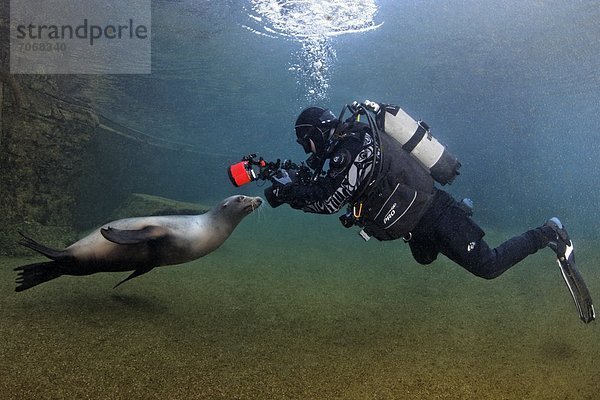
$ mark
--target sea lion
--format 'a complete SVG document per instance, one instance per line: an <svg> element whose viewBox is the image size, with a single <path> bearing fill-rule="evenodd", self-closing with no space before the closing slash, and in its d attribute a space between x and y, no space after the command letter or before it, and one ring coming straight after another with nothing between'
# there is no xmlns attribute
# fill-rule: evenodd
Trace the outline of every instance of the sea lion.
<svg viewBox="0 0 600 400"><path fill-rule="evenodd" d="M55 250L38 243L22 234L23 238L19 243L46 256L54 261L24 265L13 269L19 272L15 291L19 292L63 275L88 275L101 272L135 271L114 287L116 287L128 280L146 273L156 267L183 263L202 257L218 248L230 235L242 219L262 204L262 198L238 195L227 198L206 213L201 215L140 217L117 220L104 225L63 250Z"/></svg>

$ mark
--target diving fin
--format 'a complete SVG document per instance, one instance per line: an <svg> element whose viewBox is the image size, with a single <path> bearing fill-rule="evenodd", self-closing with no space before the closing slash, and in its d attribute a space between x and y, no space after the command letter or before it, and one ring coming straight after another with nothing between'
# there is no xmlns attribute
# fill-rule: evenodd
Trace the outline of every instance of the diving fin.
<svg viewBox="0 0 600 400"><path fill-rule="evenodd" d="M572 241L570 239L563 256L557 256L557 262L561 271L564 280L573 298L581 319L585 323L589 323L595 319L595 311L591 297L587 287L581 275L577 269L575 263L574 247Z"/></svg>
<svg viewBox="0 0 600 400"><path fill-rule="evenodd" d="M148 267L144 268L138 269L134 271L126 278L113 287L114 290L116 288L127 281L139 276L140 276L148 272L154 268L155 267Z"/></svg>

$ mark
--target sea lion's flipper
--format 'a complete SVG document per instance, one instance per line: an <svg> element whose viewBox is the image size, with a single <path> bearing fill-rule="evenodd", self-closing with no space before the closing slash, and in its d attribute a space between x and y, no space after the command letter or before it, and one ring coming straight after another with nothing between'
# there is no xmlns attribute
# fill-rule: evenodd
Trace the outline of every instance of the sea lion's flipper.
<svg viewBox="0 0 600 400"><path fill-rule="evenodd" d="M36 263L20 266L13 269L18 272L16 281L17 285L15 289L16 292L20 292L50 280L57 278L62 275L61 269L58 263L54 261L49 262Z"/></svg>
<svg viewBox="0 0 600 400"><path fill-rule="evenodd" d="M144 274L148 272L154 268L155 267L144 267L146 268L137 269L126 278L113 287L113 289L116 288L127 281Z"/></svg>
<svg viewBox="0 0 600 400"><path fill-rule="evenodd" d="M160 239L169 234L169 232L166 228L159 226L154 226L150 225L138 230L122 230L109 227L100 229L103 237L112 242L118 244L126 245L131 244L137 244Z"/></svg>
<svg viewBox="0 0 600 400"><path fill-rule="evenodd" d="M19 231L18 233L23 237L18 243L23 246L31 249L53 260L63 260L68 257L69 257L65 251L58 250L47 247L26 236L26 235Z"/></svg>

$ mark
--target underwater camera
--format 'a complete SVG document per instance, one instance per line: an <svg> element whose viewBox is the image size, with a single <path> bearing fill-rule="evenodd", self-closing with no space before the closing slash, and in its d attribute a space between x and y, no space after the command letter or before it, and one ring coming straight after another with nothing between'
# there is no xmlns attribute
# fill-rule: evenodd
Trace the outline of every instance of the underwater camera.
<svg viewBox="0 0 600 400"><path fill-rule="evenodd" d="M242 158L240 162L230 165L227 170L230 180L235 187L239 187L259 179L258 176L252 167L254 164L260 168L266 167L267 163L261 158L257 161L254 160L257 154L252 154Z"/></svg>
<svg viewBox="0 0 600 400"><path fill-rule="evenodd" d="M227 170L230 180L235 187L239 187L258 180L268 180L273 181L278 175L283 170L287 172L292 176L294 181L306 182L311 179L311 170L302 163L298 165L288 160L281 162L280 158L273 162L267 162L261 156L257 159L257 154L251 154L243 157L240 161L229 166Z"/></svg>

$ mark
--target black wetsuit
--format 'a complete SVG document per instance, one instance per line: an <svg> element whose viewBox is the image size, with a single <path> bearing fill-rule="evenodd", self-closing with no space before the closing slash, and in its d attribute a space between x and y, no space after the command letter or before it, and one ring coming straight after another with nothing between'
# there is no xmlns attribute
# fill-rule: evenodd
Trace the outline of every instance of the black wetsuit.
<svg viewBox="0 0 600 400"><path fill-rule="evenodd" d="M306 212L332 214L337 212L347 203L352 207L356 223L363 227L363 231L379 240L392 240L405 237L416 261L422 264L430 264L441 253L477 276L488 279L495 278L527 256L546 246L548 241L539 228L528 231L505 242L492 250L483 239L485 233L470 217L466 211L446 192L435 187L434 182L429 173L392 138L384 132L379 133L379 146L375 146L370 128L364 124L355 124L346 129L330 151L328 158L329 166L326 174L307 184L293 183L279 188L278 195L273 195L276 185L266 189L265 194L272 206L285 203Z"/></svg>
<svg viewBox="0 0 600 400"><path fill-rule="evenodd" d="M483 238L485 234L481 228L470 218L464 208L444 190L437 190L432 203L412 232L411 238L408 242L415 260L422 264L428 264L434 261L440 252L475 275L487 279L495 278L526 257L545 247L549 240L544 236L542 228L533 229L506 241L494 249L490 248Z"/></svg>

